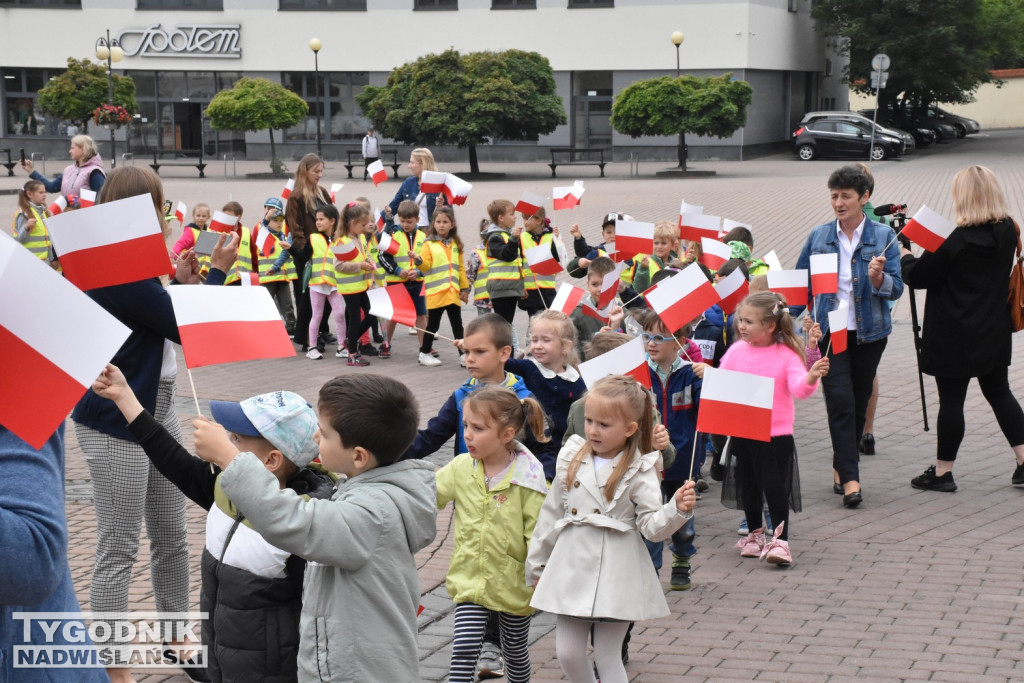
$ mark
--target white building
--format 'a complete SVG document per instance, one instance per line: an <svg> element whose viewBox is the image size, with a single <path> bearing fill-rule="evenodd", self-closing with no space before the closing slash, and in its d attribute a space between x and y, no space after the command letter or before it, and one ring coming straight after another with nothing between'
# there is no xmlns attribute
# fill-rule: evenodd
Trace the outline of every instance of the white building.
<svg viewBox="0 0 1024 683"><path fill-rule="evenodd" d="M746 126L726 140L688 138L691 158L739 158L787 140L804 111L847 106L848 89L840 81L841 65L814 30L809 0L263 0L0 0L0 70L3 76L0 88L0 146L64 158L67 147L68 124L50 119L36 106L39 88L65 68L67 57L92 57L107 31L122 44L126 57L113 68L134 78L141 113L130 129L132 148L203 148L208 157L232 152L259 159L269 156L268 133L215 132L201 113L214 94L242 76L263 77L285 84L311 103L308 121L287 131L278 155L295 159L315 144L317 102L311 37L323 41L318 57L323 103L323 148L327 158L341 158L360 141L367 125L353 98L367 84L384 85L393 67L451 46L462 52L516 48L540 52L550 60L569 123L535 142L500 142L479 148L480 158L544 160L550 147L611 147L616 160L638 151L643 158L674 159L676 138L629 138L613 131L608 122L614 95L635 80L675 73L677 52L669 37L674 30L686 35L678 52L682 73L706 76L730 72L754 88ZM464 151L435 149L438 156L464 158ZM90 131L103 144L107 133L95 128Z"/></svg>

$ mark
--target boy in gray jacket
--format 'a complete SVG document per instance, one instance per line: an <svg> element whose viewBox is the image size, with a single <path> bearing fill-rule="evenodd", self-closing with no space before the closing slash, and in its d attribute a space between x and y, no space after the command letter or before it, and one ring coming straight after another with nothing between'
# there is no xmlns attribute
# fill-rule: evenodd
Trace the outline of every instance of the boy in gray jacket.
<svg viewBox="0 0 1024 683"><path fill-rule="evenodd" d="M355 373L330 380L320 390L318 409L320 430L315 434L322 466L341 477L331 500L304 500L289 490L283 490L253 453L240 453L221 426L201 418L195 421L195 453L222 469L221 487L265 540L307 560L300 625L299 681L419 681L416 619L421 589L413 555L433 541L436 533L436 489L433 465L420 460L398 460L414 440L419 422L417 402L406 386L387 376Z"/></svg>

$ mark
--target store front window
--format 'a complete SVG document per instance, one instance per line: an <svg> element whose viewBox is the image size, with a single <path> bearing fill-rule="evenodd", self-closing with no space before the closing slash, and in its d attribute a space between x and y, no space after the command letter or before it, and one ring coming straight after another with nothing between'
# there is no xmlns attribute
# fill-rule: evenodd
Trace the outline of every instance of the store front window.
<svg viewBox="0 0 1024 683"><path fill-rule="evenodd" d="M369 82L368 72L320 72L321 83L320 100L324 112L322 120L323 139L341 142L361 140L369 122L358 108L355 98ZM309 105L309 113L303 122L285 131L285 139L290 141L315 140L318 105L315 73L293 72L282 74L282 82L287 88L300 95Z"/></svg>
<svg viewBox="0 0 1024 683"><path fill-rule="evenodd" d="M40 109L38 103L38 92L52 77L60 74L64 70L30 69L1 69L5 119L3 124L5 136L61 136L72 135L82 132L70 122L54 119Z"/></svg>

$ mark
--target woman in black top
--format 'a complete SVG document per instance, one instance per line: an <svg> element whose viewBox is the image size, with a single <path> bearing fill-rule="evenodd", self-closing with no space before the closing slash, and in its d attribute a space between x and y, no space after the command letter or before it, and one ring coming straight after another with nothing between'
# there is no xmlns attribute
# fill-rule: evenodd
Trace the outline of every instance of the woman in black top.
<svg viewBox="0 0 1024 683"><path fill-rule="evenodd" d="M991 169L973 165L960 171L954 178L952 191L957 227L934 253L925 252L917 258L906 248L901 249L904 282L911 287L926 290L921 358L921 370L935 377L940 400L937 424L937 462L910 483L917 489L951 492L957 489L951 473L965 430L963 408L969 380L975 377L1015 455L1017 466L1012 477L1013 486L1024 486L1024 413L1007 385L1012 344L1008 297L1008 280L1019 238L1015 222L1010 218L1004 195Z"/></svg>

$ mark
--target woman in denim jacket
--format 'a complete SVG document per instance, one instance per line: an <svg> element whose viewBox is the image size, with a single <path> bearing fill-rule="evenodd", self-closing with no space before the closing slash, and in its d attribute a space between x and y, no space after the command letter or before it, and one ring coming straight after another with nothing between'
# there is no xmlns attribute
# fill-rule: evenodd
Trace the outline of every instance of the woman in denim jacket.
<svg viewBox="0 0 1024 683"><path fill-rule="evenodd" d="M833 449L833 465L839 480L834 492L843 494L843 504L854 508L862 502L859 472L859 439L864 426L867 404L871 394L873 379L892 327L888 302L900 298L904 288L899 260L899 251L892 228L866 218L863 207L870 197L870 181L857 166L844 166L831 174L828 180L830 202L837 220L816 227L812 230L797 261L796 269L809 269L811 254L839 254L839 293L820 295L814 298L813 313L824 334L821 344L829 346L828 312L837 309L843 301L849 306L848 349L840 354L829 353L832 368L822 382Z"/></svg>

